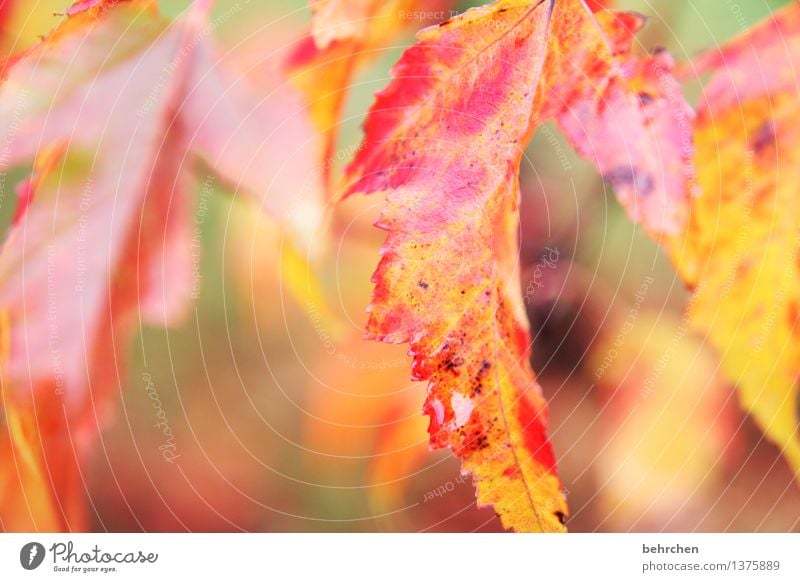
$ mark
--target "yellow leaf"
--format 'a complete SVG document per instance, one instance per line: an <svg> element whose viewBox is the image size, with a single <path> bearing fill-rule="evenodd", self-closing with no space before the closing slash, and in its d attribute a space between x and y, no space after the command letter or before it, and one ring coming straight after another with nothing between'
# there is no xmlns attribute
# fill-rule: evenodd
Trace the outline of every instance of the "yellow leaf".
<svg viewBox="0 0 800 582"><path fill-rule="evenodd" d="M726 376L738 386L742 404L773 443L779 447L800 479L800 404L797 381L800 370L800 274L798 218L800 214L800 105L796 72L800 66L800 4L794 3L720 50L708 54L697 63L699 72L715 70L706 88L694 131L697 177L702 195L692 203L690 219L683 235L672 238L666 243L682 276L694 291L687 314L693 328L708 338L719 353Z"/></svg>

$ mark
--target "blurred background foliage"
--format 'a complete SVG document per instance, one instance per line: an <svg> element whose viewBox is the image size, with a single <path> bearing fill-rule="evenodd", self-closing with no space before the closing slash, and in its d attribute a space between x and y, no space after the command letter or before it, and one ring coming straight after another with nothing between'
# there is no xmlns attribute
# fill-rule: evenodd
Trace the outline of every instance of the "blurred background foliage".
<svg viewBox="0 0 800 582"><path fill-rule="evenodd" d="M382 234L371 226L383 202L378 198L350 199L338 210L331 244L317 269L318 291L303 283L302 268L283 252L284 235L245 202L216 185L194 215L202 235L201 291L190 320L178 329L144 329L134 346L129 381L86 478L96 530L315 531L497 531L500 525L491 510L475 508L473 488L449 453L427 451L427 419L420 413L426 387L410 381L407 347L365 343L360 337ZM719 375L717 360L710 348L686 330L681 311L687 294L657 247L629 222L609 191L588 164L577 158L552 125L539 130L525 154L522 182L521 283L533 329L533 363L551 405L551 432L572 514L568 525L572 531L686 530L781 531L800 529L800 492L783 460L738 407L735 394ZM639 37L642 51L666 46L679 62L727 40L786 3L780 0L658 1L623 0L615 5L649 15L649 25ZM229 14L214 31L223 47L243 53L243 62L258 65L265 34L304 35L309 15L302 0L217 0L217 13ZM350 90L338 151L353 152L373 92L386 85L390 66L413 39L410 35L361 71ZM18 6L5 37L5 53L21 51L54 26L67 0L43 0ZM145 379L151 377L175 437L176 463L166 463ZM161 0L162 12L175 17L190 0ZM14 211L8 200L0 208L5 225ZM257 86L257 65L249 72Z"/></svg>

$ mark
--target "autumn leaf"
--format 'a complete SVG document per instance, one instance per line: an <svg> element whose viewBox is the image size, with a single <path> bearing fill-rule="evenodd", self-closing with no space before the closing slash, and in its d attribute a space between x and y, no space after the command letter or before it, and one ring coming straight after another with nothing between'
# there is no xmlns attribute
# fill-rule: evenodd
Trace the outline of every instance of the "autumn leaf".
<svg viewBox="0 0 800 582"><path fill-rule="evenodd" d="M718 350L726 376L738 386L741 402L767 436L784 454L800 479L800 395L797 388L800 369L800 271L798 227L798 170L800 166L800 126L797 72L800 61L800 4L794 2L759 25L719 49L708 52L695 61L696 74L714 73L704 89L694 133L700 197L692 203L691 218L683 234L669 240L668 247L683 278L694 291L687 311L691 323Z"/></svg>
<svg viewBox="0 0 800 582"><path fill-rule="evenodd" d="M8 340L8 355L2 370L4 409L29 412L46 408L55 422L32 424L43 466L56 466L62 456L78 461L85 455L100 420L107 416L110 398L123 382L126 345L139 324L174 325L187 314L194 292L193 206L190 196L199 159L215 173L200 179L212 195L216 178L252 199L299 240L318 234L320 187L313 174L315 147L299 96L277 82L265 99L250 91L217 55L206 26L207 2L196 2L193 9L173 24L157 17L150 2L108 3L101 15L95 9L77 12L36 47L11 61L0 91L0 127L10 143L3 166L17 166L39 158L56 144L66 144L62 166L46 177L37 169L23 188L29 201L9 235L0 258L0 304ZM73 489L50 482L57 505L72 504ZM298 192L293 176L281 175L284 166L308 175L309 187ZM63 515L62 528L82 529L81 518ZM75 442L75 450L61 450L69 442ZM285 196L290 184L296 196Z"/></svg>
<svg viewBox="0 0 800 582"><path fill-rule="evenodd" d="M391 190L378 226L389 232L374 279L376 286L367 327L369 338L392 342L411 342L415 380L431 380L425 409L429 416L432 446L450 446L476 479L479 503L493 505L506 526L521 530L561 531L566 511L552 449L546 438L546 404L527 361L527 325L510 277L515 270L517 177L522 141L527 139L532 116L537 75L543 66L550 13L546 4L502 3L470 11L441 27L420 32L421 42L407 51L395 67L393 83L379 95L365 126L366 145L348 170L357 180L350 191L366 193ZM460 90L445 91L447 84Z"/></svg>
<svg viewBox="0 0 800 582"><path fill-rule="evenodd" d="M666 56L637 58L628 53L638 16L602 13L598 21L581 1L541 2L502 0L418 33L420 42L407 50L393 71L394 81L378 95L365 125L365 145L349 168L350 193L390 192L378 226L388 232L377 271L367 330L369 338L389 342L410 342L415 380L431 380L425 410L429 416L432 447L450 446L476 480L479 505L492 504L506 527L521 531L563 531L567 510L547 433L547 405L528 362L530 343L517 274L519 167L523 149L536 125L555 116L569 137L615 184L630 214L655 234L678 229L689 192L683 184L673 191L665 184L663 164L681 166L687 155L666 131L678 116L691 115L682 98L674 97L680 107L667 107L651 70L658 61L661 75L670 78ZM607 140L629 135L636 141L611 152Z"/></svg>

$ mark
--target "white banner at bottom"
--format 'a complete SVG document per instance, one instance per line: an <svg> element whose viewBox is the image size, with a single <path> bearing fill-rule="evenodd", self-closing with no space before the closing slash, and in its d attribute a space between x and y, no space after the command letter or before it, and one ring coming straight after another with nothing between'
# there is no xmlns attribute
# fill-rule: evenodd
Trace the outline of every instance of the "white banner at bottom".
<svg viewBox="0 0 800 582"><path fill-rule="evenodd" d="M800 537L796 534L575 534L557 535L529 534L249 534L0 534L0 581L77 580L110 581L174 580L178 577L196 576L198 580L275 580L323 581L503 580L699 580L800 581Z"/></svg>

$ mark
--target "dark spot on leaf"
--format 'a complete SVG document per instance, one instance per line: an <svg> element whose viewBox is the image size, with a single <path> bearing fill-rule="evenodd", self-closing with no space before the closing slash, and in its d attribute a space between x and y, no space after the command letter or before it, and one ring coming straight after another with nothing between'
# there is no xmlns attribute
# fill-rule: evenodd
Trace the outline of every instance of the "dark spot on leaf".
<svg viewBox="0 0 800 582"><path fill-rule="evenodd" d="M761 152L768 147L775 144L775 128L771 120L765 120L755 133L753 137L753 150L757 153Z"/></svg>
<svg viewBox="0 0 800 582"><path fill-rule="evenodd" d="M418 286L424 289L428 289L429 288L429 284L426 282L421 280L418 282Z"/></svg>
<svg viewBox="0 0 800 582"><path fill-rule="evenodd" d="M460 366L464 365L465 361L463 357L455 356L444 361L444 368L450 371L453 371Z"/></svg>
<svg viewBox="0 0 800 582"><path fill-rule="evenodd" d="M557 510L554 514L559 521L562 525L566 524L566 515L562 512Z"/></svg>
<svg viewBox="0 0 800 582"><path fill-rule="evenodd" d="M452 23L452 19L449 19L442 22L437 26L441 27L445 27L451 24Z"/></svg>
<svg viewBox="0 0 800 582"><path fill-rule="evenodd" d="M649 174L641 172L630 166L621 166L608 171L603 175L603 179L611 185L613 189L633 188L637 195L646 196L652 193L653 187L653 179Z"/></svg>
<svg viewBox="0 0 800 582"><path fill-rule="evenodd" d="M645 106L649 105L651 103L655 100L654 96L648 93L644 92L640 92L638 95L638 99L640 103L640 105Z"/></svg>

